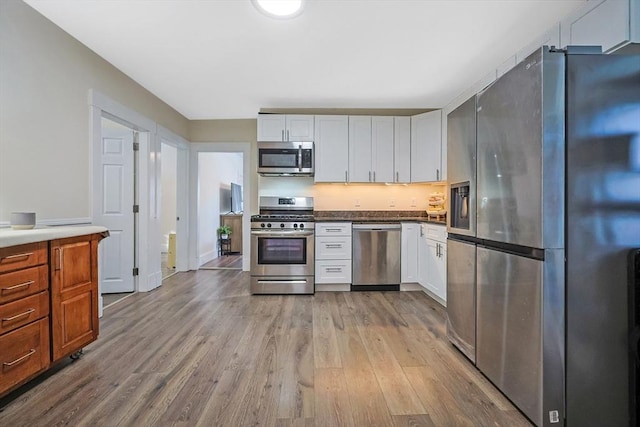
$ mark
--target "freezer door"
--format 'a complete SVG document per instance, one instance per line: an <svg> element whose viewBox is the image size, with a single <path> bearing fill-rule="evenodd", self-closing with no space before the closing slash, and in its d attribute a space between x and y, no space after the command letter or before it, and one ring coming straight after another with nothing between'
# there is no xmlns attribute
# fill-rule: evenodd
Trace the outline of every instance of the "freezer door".
<svg viewBox="0 0 640 427"><path fill-rule="evenodd" d="M476 339L476 248L474 244L448 239L447 244L447 336L454 345L474 363L476 359L475 351Z"/></svg>
<svg viewBox="0 0 640 427"><path fill-rule="evenodd" d="M563 232L564 114L564 94L563 75L564 59L561 54L545 52L541 49L516 66L478 96L477 119L477 238L536 248L561 248Z"/></svg>
<svg viewBox="0 0 640 427"><path fill-rule="evenodd" d="M542 425L542 296L543 262L536 260L484 248L479 246L477 250L477 367L537 425Z"/></svg>

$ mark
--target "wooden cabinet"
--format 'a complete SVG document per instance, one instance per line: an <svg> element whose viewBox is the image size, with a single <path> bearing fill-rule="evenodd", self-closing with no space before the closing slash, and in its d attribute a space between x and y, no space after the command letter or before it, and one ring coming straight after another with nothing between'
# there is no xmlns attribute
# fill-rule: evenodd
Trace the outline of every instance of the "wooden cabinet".
<svg viewBox="0 0 640 427"><path fill-rule="evenodd" d="M243 248L242 214L229 214L225 215L220 215L220 224L229 226L232 231L230 236L231 244L230 251L234 253L242 254Z"/></svg>
<svg viewBox="0 0 640 427"><path fill-rule="evenodd" d="M443 180L442 166L443 162L442 155L442 110L436 110L411 117L411 182L432 182Z"/></svg>
<svg viewBox="0 0 640 427"><path fill-rule="evenodd" d="M108 234L97 233L74 237L0 248L0 397L47 369L51 364L68 355L72 355L97 338L99 330L98 315L98 242Z"/></svg>
<svg viewBox="0 0 640 427"><path fill-rule="evenodd" d="M97 234L64 239L52 240L50 244L50 252L51 258L50 267L52 311L51 315L52 361L56 361L79 350L97 338L99 330L98 313L98 273L97 249L100 238Z"/></svg>
<svg viewBox="0 0 640 427"><path fill-rule="evenodd" d="M339 284L342 285L350 285L352 281L352 256L351 223L316 223L315 230L315 284L321 286L316 286L316 291L323 291L323 285ZM338 290L331 287L329 290Z"/></svg>
<svg viewBox="0 0 640 427"><path fill-rule="evenodd" d="M46 369L50 365L49 346L49 288L47 263L48 259L48 250L46 241L0 249L0 395L8 391Z"/></svg>
<svg viewBox="0 0 640 427"><path fill-rule="evenodd" d="M401 246L401 283L418 283L418 246L420 225L416 223L402 223Z"/></svg>
<svg viewBox="0 0 640 427"><path fill-rule="evenodd" d="M271 114L259 114L257 121L257 141L313 141L314 135L314 115L293 115Z"/></svg>
<svg viewBox="0 0 640 427"><path fill-rule="evenodd" d="M348 116L332 115L320 115L315 117L315 165L314 182L348 182L349 156L349 123Z"/></svg>

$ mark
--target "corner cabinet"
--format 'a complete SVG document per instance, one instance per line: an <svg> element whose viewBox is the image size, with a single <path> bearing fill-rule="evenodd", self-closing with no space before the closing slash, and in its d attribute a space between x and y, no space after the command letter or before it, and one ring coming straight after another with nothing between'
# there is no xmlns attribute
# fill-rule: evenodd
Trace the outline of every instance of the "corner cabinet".
<svg viewBox="0 0 640 427"><path fill-rule="evenodd" d="M411 182L433 182L444 180L443 167L442 122L442 110L436 110L411 117ZM446 158L444 162L446 165Z"/></svg>
<svg viewBox="0 0 640 427"><path fill-rule="evenodd" d="M320 115L315 117L315 163L314 182L318 183L323 182L348 182L349 156L349 123L348 116L342 115Z"/></svg>
<svg viewBox="0 0 640 427"><path fill-rule="evenodd" d="M277 142L284 141L313 141L314 135L314 115L294 115L272 114L259 114L257 120L257 141L273 141Z"/></svg>
<svg viewBox="0 0 640 427"><path fill-rule="evenodd" d="M0 248L0 396L4 395L47 369L65 356L77 356L83 347L97 339L99 331L98 306L98 242L109 234L105 231L96 233Z"/></svg>

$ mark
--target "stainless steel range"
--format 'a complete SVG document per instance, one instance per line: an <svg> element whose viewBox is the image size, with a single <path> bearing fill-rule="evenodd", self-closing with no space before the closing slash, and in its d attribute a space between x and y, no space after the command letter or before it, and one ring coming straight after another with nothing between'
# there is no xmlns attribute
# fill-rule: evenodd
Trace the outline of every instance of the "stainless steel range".
<svg viewBox="0 0 640 427"><path fill-rule="evenodd" d="M260 197L260 214L251 217L251 294L314 294L314 230L313 197L269 197Z"/></svg>

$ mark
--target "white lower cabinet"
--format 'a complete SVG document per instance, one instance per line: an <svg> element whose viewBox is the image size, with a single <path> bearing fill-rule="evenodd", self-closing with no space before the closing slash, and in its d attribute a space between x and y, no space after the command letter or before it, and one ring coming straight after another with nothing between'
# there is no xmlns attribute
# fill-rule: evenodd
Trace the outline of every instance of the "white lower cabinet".
<svg viewBox="0 0 640 427"><path fill-rule="evenodd" d="M315 239L315 277L316 291L329 290L348 290L352 281L352 256L351 223L326 222L328 223L316 222L315 227L316 232ZM330 285L342 285L341 289Z"/></svg>
<svg viewBox="0 0 640 427"><path fill-rule="evenodd" d="M423 223L420 226L418 249L418 282L422 286L441 302L446 305L446 229L444 225L435 225Z"/></svg>
<svg viewBox="0 0 640 427"><path fill-rule="evenodd" d="M420 225L417 223L402 223L401 246L401 283L418 283L418 245Z"/></svg>

